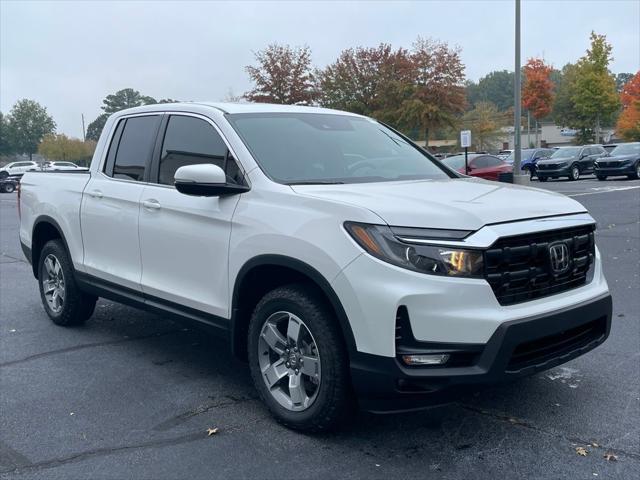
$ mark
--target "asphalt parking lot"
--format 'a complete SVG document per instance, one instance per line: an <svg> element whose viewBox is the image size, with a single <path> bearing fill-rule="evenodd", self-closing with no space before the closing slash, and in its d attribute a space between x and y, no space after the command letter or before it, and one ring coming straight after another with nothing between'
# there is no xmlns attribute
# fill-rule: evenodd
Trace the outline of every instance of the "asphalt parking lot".
<svg viewBox="0 0 640 480"><path fill-rule="evenodd" d="M565 365L509 385L488 389L460 398L458 403L417 413L387 416L359 414L351 427L338 433L315 436L297 434L275 424L257 399L246 366L232 358L224 342L166 319L100 299L94 317L82 328L65 329L52 324L41 307L37 285L19 247L15 194L0 194L0 477L10 479L148 478L153 479L196 478L498 478L636 478L640 469L640 212L640 181L616 180L601 182L591 177L576 182L560 181L531 184L567 194L584 204L598 221L597 240L614 300L613 326L610 338L603 346ZM208 437L206 429L216 427L219 433ZM605 460L605 454L613 454L618 460ZM582 447L587 456L576 453Z"/></svg>

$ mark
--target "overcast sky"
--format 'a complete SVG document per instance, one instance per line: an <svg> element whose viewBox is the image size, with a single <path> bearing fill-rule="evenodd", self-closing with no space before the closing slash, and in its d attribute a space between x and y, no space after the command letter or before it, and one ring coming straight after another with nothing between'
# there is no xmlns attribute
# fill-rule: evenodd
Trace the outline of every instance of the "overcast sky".
<svg viewBox="0 0 640 480"><path fill-rule="evenodd" d="M119 2L114 1L38 2L0 0L0 111L7 113L18 98L32 98L44 105L57 122L59 132L81 138L81 112L89 123L100 113L101 100L108 94L129 86L158 99L168 97L183 100L222 100L231 89L238 96L250 87L244 66L253 62L253 52L273 42L310 46L316 66L323 66L333 61L342 49L359 46L374 46L382 42L409 48L418 35L439 39L461 47L467 78L476 80L492 70L514 68L514 0L380 2L173 2L165 1ZM590 30L606 34L613 47L612 72L637 72L640 68L640 0L524 0L522 8L522 57L542 56L556 67L575 61L588 47Z"/></svg>

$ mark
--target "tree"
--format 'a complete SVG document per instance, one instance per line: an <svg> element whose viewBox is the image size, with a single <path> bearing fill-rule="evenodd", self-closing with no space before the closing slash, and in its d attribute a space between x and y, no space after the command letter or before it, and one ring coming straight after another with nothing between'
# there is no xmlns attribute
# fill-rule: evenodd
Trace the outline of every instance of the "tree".
<svg viewBox="0 0 640 480"><path fill-rule="evenodd" d="M611 55L612 47L606 40L606 36L591 32L591 46L586 55L579 60L577 67L577 73L571 97L579 122L578 126L583 133L581 139L587 139L585 133L588 129L595 129L596 142L599 141L599 130L602 123L612 122L613 115L618 109L620 105L619 97L616 88L615 78L608 69L609 64L612 59Z"/></svg>
<svg viewBox="0 0 640 480"><path fill-rule="evenodd" d="M467 99L470 107L474 106L479 102L492 102L500 111L504 111L514 106L514 98L513 93L515 77L514 73L506 70L494 71L481 78L477 84L471 81L466 83Z"/></svg>
<svg viewBox="0 0 640 480"><path fill-rule="evenodd" d="M88 164L94 152L96 143L90 140L85 142L78 139L70 138L63 134L50 134L45 136L39 146L38 151L42 156L49 160L56 161L68 161L86 165Z"/></svg>
<svg viewBox="0 0 640 480"><path fill-rule="evenodd" d="M0 156L4 156L12 154L12 147L9 136L8 126L8 122L6 117L0 111Z"/></svg>
<svg viewBox="0 0 640 480"><path fill-rule="evenodd" d="M389 109L397 109L397 100L402 96L403 88L412 83L412 64L407 50L403 49L393 50L390 44L381 44L376 47L343 50L336 61L316 73L320 93L319 102L323 106L371 116L386 117Z"/></svg>
<svg viewBox="0 0 640 480"><path fill-rule="evenodd" d="M45 135L55 132L56 125L51 116L49 116L45 108L35 101L27 99L22 99L13 106L7 118L7 135L13 148L16 153L28 154L31 160L33 154L37 151L38 145Z"/></svg>
<svg viewBox="0 0 640 480"><path fill-rule="evenodd" d="M311 104L316 96L311 61L311 50L308 46L292 48L287 45L272 44L265 49L254 54L257 64L256 66L246 66L245 69L254 85L253 89L243 95L246 99L253 102L287 104Z"/></svg>
<svg viewBox="0 0 640 480"><path fill-rule="evenodd" d="M536 122L536 146L538 146L538 132L537 123L551 112L554 95L553 92L554 85L550 78L553 68L545 64L542 59L530 58L524 68L524 76L525 82L522 91L522 99L523 105L533 116Z"/></svg>
<svg viewBox="0 0 640 480"><path fill-rule="evenodd" d="M621 96L621 102L623 106L623 110L618 120L616 128L619 135L628 141L640 141L640 71L639 71L629 79L622 89Z"/></svg>
<svg viewBox="0 0 640 480"><path fill-rule="evenodd" d="M573 90L578 73L577 65L569 63L562 68L560 74L560 78L555 89L555 99L552 113L555 123L562 126L575 126L578 121L577 116L572 99Z"/></svg>
<svg viewBox="0 0 640 480"><path fill-rule="evenodd" d="M411 97L401 104L398 114L398 121L399 125L409 129L419 126L425 134L425 145L428 145L430 130L454 125L457 115L463 112L466 106L464 83L464 66L460 58L460 48L450 48L446 43L419 37L413 46L410 56L412 64L413 81Z"/></svg>
<svg viewBox="0 0 640 480"><path fill-rule="evenodd" d="M634 73L619 73L615 76L616 84L616 88L619 93L622 92L624 86L634 77Z"/></svg>
<svg viewBox="0 0 640 480"><path fill-rule="evenodd" d="M102 131L104 127L109 116L109 113L103 113L88 125L86 135L86 140L98 141Z"/></svg>
<svg viewBox="0 0 640 480"><path fill-rule="evenodd" d="M163 99L158 102L152 97L143 95L138 91L131 88L124 88L112 94L107 95L103 100L103 104L101 108L104 113L100 115L88 125L87 129L86 138L91 140L98 141L103 128L109 116L114 113L128 108L132 108L145 105L149 105L159 103L174 103L178 100L168 99Z"/></svg>
<svg viewBox="0 0 640 480"><path fill-rule="evenodd" d="M508 124L512 116L505 112L500 112L496 106L490 102L478 102L472 110L465 112L461 119L461 126L472 131L473 147L477 150L482 151L493 148L498 137L502 136L500 129Z"/></svg>
<svg viewBox="0 0 640 480"><path fill-rule="evenodd" d="M129 108L145 105L155 104L158 102L152 97L141 95L140 92L131 88L127 88L120 90L113 94L107 95L103 101L102 109L105 113L110 114Z"/></svg>

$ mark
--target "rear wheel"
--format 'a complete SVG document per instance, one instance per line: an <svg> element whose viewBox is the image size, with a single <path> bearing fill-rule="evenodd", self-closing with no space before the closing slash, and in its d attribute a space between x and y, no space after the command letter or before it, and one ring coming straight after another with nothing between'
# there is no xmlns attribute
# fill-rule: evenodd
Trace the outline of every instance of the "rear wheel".
<svg viewBox="0 0 640 480"><path fill-rule="evenodd" d="M549 179L548 178L543 176L539 176L538 178L540 182L545 182Z"/></svg>
<svg viewBox="0 0 640 480"><path fill-rule="evenodd" d="M15 185L9 181L2 186L2 191L6 193L11 193L15 191Z"/></svg>
<svg viewBox="0 0 640 480"><path fill-rule="evenodd" d="M80 291L74 279L72 263L61 240L53 240L46 243L40 254L38 266L38 278L42 303L47 314L56 325L69 326L82 324L91 316L94 310L97 298Z"/></svg>
<svg viewBox="0 0 640 480"><path fill-rule="evenodd" d="M6 171L0 171L0 179L4 179L8 177L9 175L10 174Z"/></svg>
<svg viewBox="0 0 640 480"><path fill-rule="evenodd" d="M341 333L332 312L315 290L305 285L293 284L277 288L265 295L255 308L249 327L248 349L251 375L262 400L276 419L286 426L303 431L321 431L335 428L346 419L353 406L348 368L348 359Z"/></svg>
<svg viewBox="0 0 640 480"><path fill-rule="evenodd" d="M635 169L635 173L628 176L629 179L639 179L640 177L640 161L636 164Z"/></svg>
<svg viewBox="0 0 640 480"><path fill-rule="evenodd" d="M603 175L596 175L597 179L600 181L605 181L607 178L607 176Z"/></svg>
<svg viewBox="0 0 640 480"><path fill-rule="evenodd" d="M572 165L569 176L569 180L573 181L577 181L580 177L580 170L578 166L576 165Z"/></svg>

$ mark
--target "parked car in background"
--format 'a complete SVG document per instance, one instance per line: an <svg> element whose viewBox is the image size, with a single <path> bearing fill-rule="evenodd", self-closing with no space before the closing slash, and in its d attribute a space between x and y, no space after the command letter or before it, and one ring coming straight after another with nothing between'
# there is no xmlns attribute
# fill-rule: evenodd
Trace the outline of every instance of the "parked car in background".
<svg viewBox="0 0 640 480"><path fill-rule="evenodd" d="M533 149L523 149L521 153L521 171L529 173L530 177L534 178L536 171L536 163L540 160L549 158L556 150L552 148L535 148ZM515 155L514 155L513 151L505 161L507 163L513 165Z"/></svg>
<svg viewBox="0 0 640 480"><path fill-rule="evenodd" d="M626 143L620 144L604 157L602 157L595 162L595 173L598 180L606 180L608 176L618 176L625 175L630 179L636 179L640 178L640 142Z"/></svg>
<svg viewBox="0 0 640 480"><path fill-rule="evenodd" d="M0 169L0 179L4 179L11 175L22 174L26 172L26 171L38 169L39 167L38 163L34 161L16 161L8 164Z"/></svg>
<svg viewBox="0 0 640 480"><path fill-rule="evenodd" d="M43 165L43 170L50 170L59 171L68 170L83 169L87 167L81 167L71 162L61 161L51 161L47 162Z"/></svg>
<svg viewBox="0 0 640 480"><path fill-rule="evenodd" d="M512 173L512 166L503 161L496 156L485 154L468 154L468 175L491 180L498 180L500 173ZM465 155L456 155L442 160L442 163L448 167L460 173L465 174Z"/></svg>
<svg viewBox="0 0 640 480"><path fill-rule="evenodd" d="M18 188L22 174L14 175L5 177L0 179L0 193L12 193Z"/></svg>
<svg viewBox="0 0 640 480"><path fill-rule="evenodd" d="M567 177L573 181L578 180L582 174L594 173L594 164L597 159L606 155L606 152L602 145L586 145L582 146L560 147L547 159L538 161L536 165L536 174L540 181L543 182L550 178Z"/></svg>
<svg viewBox="0 0 640 480"><path fill-rule="evenodd" d="M502 160L506 161L510 156L513 152L514 151L509 149L507 150L500 150L496 156Z"/></svg>

